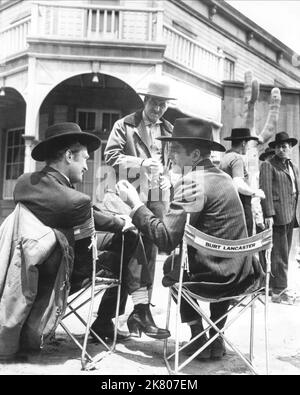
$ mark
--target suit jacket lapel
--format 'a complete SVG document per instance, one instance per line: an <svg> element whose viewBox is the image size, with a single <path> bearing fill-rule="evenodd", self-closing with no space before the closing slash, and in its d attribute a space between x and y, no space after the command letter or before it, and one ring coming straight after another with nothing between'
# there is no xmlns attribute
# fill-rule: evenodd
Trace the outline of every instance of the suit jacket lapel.
<svg viewBox="0 0 300 395"><path fill-rule="evenodd" d="M290 178L289 170L286 167L280 160L275 157L277 156L274 156L273 160L272 160L274 167L278 168L280 170L286 173L289 177Z"/></svg>

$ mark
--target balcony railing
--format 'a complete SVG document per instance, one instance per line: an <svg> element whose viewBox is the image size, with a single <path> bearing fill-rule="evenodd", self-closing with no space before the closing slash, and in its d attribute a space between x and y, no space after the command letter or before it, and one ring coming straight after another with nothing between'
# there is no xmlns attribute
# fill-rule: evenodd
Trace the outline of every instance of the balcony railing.
<svg viewBox="0 0 300 395"><path fill-rule="evenodd" d="M163 10L156 8L135 8L100 6L75 4L62 4L58 1L48 2L33 2L30 15L18 22L10 25L0 32L0 63L27 50L27 37L35 39L48 40L90 42L111 42L128 44L141 43L145 44L150 43L166 44L165 57L170 60L191 71L218 81L222 80L224 66L222 53L206 48L198 42L183 34L172 27L163 24Z"/></svg>
<svg viewBox="0 0 300 395"><path fill-rule="evenodd" d="M0 31L0 62L8 58L13 55L17 54L26 50L28 46L27 43L27 39L30 29L31 17L29 16L16 23L12 24L4 29Z"/></svg>
<svg viewBox="0 0 300 395"><path fill-rule="evenodd" d="M134 42L156 42L162 38L162 24L163 10L156 8L133 8L89 5L73 4L66 5L62 4L58 1L53 4L49 2L35 3L33 12L34 18L34 22L32 26L31 35L35 37L55 38L77 40L93 40L97 41L110 40L118 40Z"/></svg>
<svg viewBox="0 0 300 395"><path fill-rule="evenodd" d="M223 79L224 65L224 57L222 51L214 51L205 47L189 37L168 25L164 25L163 32L164 39L167 45L165 55L165 57L197 73L215 80L221 81Z"/></svg>

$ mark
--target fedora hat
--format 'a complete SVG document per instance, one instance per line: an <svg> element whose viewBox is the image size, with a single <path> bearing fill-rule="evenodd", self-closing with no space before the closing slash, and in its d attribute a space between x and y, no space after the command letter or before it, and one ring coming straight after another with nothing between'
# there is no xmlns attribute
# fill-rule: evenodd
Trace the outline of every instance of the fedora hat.
<svg viewBox="0 0 300 395"><path fill-rule="evenodd" d="M88 152L92 152L98 149L101 144L101 140L96 136L90 133L83 132L77 123L66 122L62 123L55 124L47 128L45 132L45 139L37 144L33 149L31 155L34 160L39 161L44 161L47 157L47 153L54 149L58 149L68 143L72 139L76 139L80 143L87 147Z"/></svg>
<svg viewBox="0 0 300 395"><path fill-rule="evenodd" d="M225 139L223 140L229 141L233 141L246 140L246 141L250 140L254 140L258 141L258 138L253 136L251 136L250 130L247 128L235 128L231 130L231 136L223 138Z"/></svg>
<svg viewBox="0 0 300 395"><path fill-rule="evenodd" d="M193 142L201 142L205 146L214 151L225 152L225 147L217 142L213 141L213 136L212 127L210 123L201 119L195 118L178 118L175 122L173 131L172 136L165 137L167 136L158 137L157 139L163 141Z"/></svg>
<svg viewBox="0 0 300 395"><path fill-rule="evenodd" d="M294 138L290 138L287 132L282 131L284 132L280 132L275 135L275 140L269 143L269 147L271 148L275 148L277 146L275 145L281 144L285 142L287 142L294 146L298 143L298 140Z"/></svg>
<svg viewBox="0 0 300 395"><path fill-rule="evenodd" d="M137 93L141 95L155 97L167 100L177 100L173 97L171 97L171 90L170 86L166 81L156 79L158 80L153 80L149 82L148 86L146 91L142 92Z"/></svg>
<svg viewBox="0 0 300 395"><path fill-rule="evenodd" d="M267 157L271 155L274 155L275 154L275 150L269 147L267 147L263 153L259 156L259 160L262 161L264 161L266 158Z"/></svg>

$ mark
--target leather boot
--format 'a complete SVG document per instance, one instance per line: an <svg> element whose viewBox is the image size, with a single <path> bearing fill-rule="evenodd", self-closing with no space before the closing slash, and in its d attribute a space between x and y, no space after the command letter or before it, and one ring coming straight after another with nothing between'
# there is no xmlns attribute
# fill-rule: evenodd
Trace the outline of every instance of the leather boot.
<svg viewBox="0 0 300 395"><path fill-rule="evenodd" d="M170 337L170 332L166 329L158 328L155 324L150 309L149 304L139 304L134 306L134 310L133 311L128 318L127 322L128 328L132 336L137 337L141 337L141 334L144 333L148 336L155 339L165 339Z"/></svg>

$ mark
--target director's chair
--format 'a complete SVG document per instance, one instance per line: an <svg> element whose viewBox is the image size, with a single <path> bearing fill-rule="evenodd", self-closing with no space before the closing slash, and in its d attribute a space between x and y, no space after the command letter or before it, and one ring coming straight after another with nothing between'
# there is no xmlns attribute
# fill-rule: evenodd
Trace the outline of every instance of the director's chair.
<svg viewBox="0 0 300 395"><path fill-rule="evenodd" d="M177 301L176 315L175 346L175 351L169 354L168 339L164 341L164 361L170 374L177 374L195 358L219 336L223 338L230 347L244 362L253 374L258 374L253 364L254 314L255 302L258 300L264 304L265 353L266 361L266 372L269 372L268 324L268 308L269 280L271 269L272 229L270 228L258 234L251 237L239 240L227 240L214 237L203 233L189 224L190 216L188 213L183 239L181 251L180 271L179 282L170 287L168 302L166 328L169 330L171 301L172 297ZM265 286L250 293L221 298L208 298L201 295L201 284L193 282L183 282L183 277L184 271L188 269L188 256L187 249L189 245L200 251L214 256L227 258L237 256L253 255L260 251L266 250L266 267ZM208 326L199 334L184 345L179 347L179 330L181 322L180 309L182 297L193 307ZM224 331L230 327L248 308L251 308L250 333L250 353L248 358L224 335ZM214 322L210 318L197 302L201 302L216 303L235 299L236 303L232 305L224 315ZM182 351L193 342L200 337L205 335L211 328L217 333L212 337L200 348L193 354L180 364L179 360L179 354L182 358ZM229 315L230 317L222 329L217 328L217 323ZM173 253L173 262L174 264L175 251Z"/></svg>
<svg viewBox="0 0 300 395"><path fill-rule="evenodd" d="M92 370L97 368L97 363L105 356L114 351L116 346L119 312L121 289L122 274L124 254L124 232L122 235L122 243L121 247L119 275L118 279L106 278L97 276L96 269L96 262L98 257L97 244L97 233L94 226L93 213L92 211L91 220L83 225L74 228L74 232L75 240L78 240L89 237L91 242L89 247L92 253L92 271L91 278L86 279L83 283L83 288L73 296L69 298L65 314L60 322L60 325L73 341L81 349L81 362L82 370ZM106 343L103 339L98 336L96 332L92 330L91 326L95 299L100 296L108 289L113 287L117 287L117 299L115 317L114 337L111 344ZM81 344L73 334L64 321L67 318L72 314L84 325L85 329L83 341ZM87 351L88 338L90 333L105 347L105 352L93 357ZM88 304L89 303L86 321L82 316L83 313L82 308Z"/></svg>

